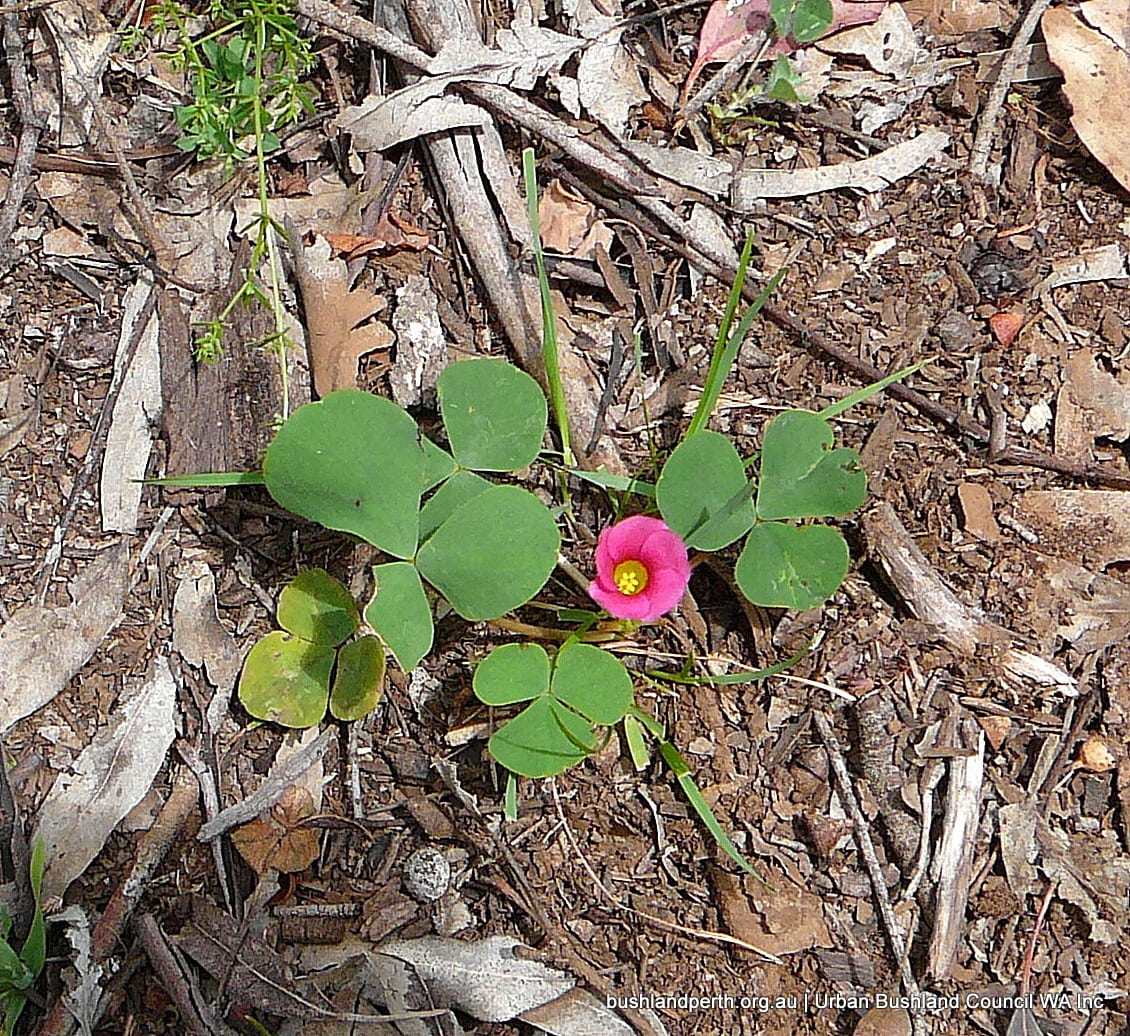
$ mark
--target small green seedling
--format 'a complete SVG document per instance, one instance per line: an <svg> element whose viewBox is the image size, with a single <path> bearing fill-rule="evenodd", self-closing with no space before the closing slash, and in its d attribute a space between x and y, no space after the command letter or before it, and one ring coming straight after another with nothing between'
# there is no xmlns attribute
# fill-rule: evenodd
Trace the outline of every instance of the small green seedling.
<svg viewBox="0 0 1130 1036"><path fill-rule="evenodd" d="M40 901L46 854L44 842L39 838L33 847L29 867L29 875L34 904L34 914L28 934L18 954L9 941L13 921L6 908L0 911L0 1005L3 1009L3 1027L0 1036L14 1036L16 1025L28 1001L30 991L43 969L46 958L46 925Z"/></svg>

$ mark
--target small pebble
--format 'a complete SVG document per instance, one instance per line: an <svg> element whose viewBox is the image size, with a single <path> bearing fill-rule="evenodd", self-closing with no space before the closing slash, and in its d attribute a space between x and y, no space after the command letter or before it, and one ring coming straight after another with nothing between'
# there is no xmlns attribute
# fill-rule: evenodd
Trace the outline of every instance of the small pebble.
<svg viewBox="0 0 1130 1036"><path fill-rule="evenodd" d="M404 887L408 894L421 903L431 903L440 899L449 888L451 877L450 865L441 851L431 847L424 847L413 852L405 862L402 874Z"/></svg>

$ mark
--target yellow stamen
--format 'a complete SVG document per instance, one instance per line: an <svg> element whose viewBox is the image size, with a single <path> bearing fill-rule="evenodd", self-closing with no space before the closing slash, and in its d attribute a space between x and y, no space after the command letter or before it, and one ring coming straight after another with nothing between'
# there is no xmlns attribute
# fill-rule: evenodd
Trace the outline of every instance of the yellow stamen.
<svg viewBox="0 0 1130 1036"><path fill-rule="evenodd" d="M648 582L648 572L644 565L636 560L629 560L619 563L615 568L613 574L613 580L621 593L630 596L637 594L644 590Z"/></svg>

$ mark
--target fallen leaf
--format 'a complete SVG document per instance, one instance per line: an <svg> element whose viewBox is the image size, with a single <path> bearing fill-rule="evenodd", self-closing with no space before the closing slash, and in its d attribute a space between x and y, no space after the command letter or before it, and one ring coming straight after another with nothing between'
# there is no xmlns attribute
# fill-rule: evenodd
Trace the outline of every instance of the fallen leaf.
<svg viewBox="0 0 1130 1036"><path fill-rule="evenodd" d="M1114 769L1117 765L1117 760L1106 741L1100 734L1091 734L1080 747L1076 763L1077 768L1094 773L1106 773Z"/></svg>
<svg viewBox="0 0 1130 1036"><path fill-rule="evenodd" d="M386 307L385 299L362 289L349 290L349 274L345 260L332 258L331 244L318 234L311 245L299 245L295 250L295 268L306 317L311 368L314 391L322 397L335 390L355 387L359 359L367 353L392 346L394 336L386 324L370 319Z"/></svg>
<svg viewBox="0 0 1130 1036"><path fill-rule="evenodd" d="M724 63L736 55L749 36L762 30L769 18L769 0L748 0L733 4L726 0L714 0L703 21L697 54L683 89L683 97L687 97L703 67L711 63ZM875 21L887 7L887 0L832 0L833 20L826 36L851 26L865 24ZM766 51L765 58L796 51L798 45L789 39L776 43Z"/></svg>
<svg viewBox="0 0 1130 1036"><path fill-rule="evenodd" d="M1130 386L1103 368L1096 352L1083 348L1071 357L1065 365L1063 383L1057 398L1054 438L1056 453L1077 460L1092 461L1095 439L1102 438L1124 443L1130 436Z"/></svg>
<svg viewBox="0 0 1130 1036"><path fill-rule="evenodd" d="M269 869L286 873L296 873L304 870L317 859L320 851L318 831L302 825L315 814L313 800L308 789L292 786L286 789L278 802L264 815L233 831L231 837L234 846L257 874L264 875Z"/></svg>
<svg viewBox="0 0 1130 1036"><path fill-rule="evenodd" d="M286 1018L323 1019L327 1012L298 993L291 968L262 938L201 896L192 896L192 917L173 940L175 944L229 991L229 996L265 1012Z"/></svg>
<svg viewBox="0 0 1130 1036"><path fill-rule="evenodd" d="M63 226L55 229L45 234L42 240L42 250L44 255L53 256L88 256L94 254L94 248L85 237L74 232L68 227Z"/></svg>
<svg viewBox="0 0 1130 1036"><path fill-rule="evenodd" d="M733 193L733 207L740 212L752 212L761 198L805 196L822 191L851 187L870 192L881 190L916 171L929 161L940 156L951 141L949 135L939 130L931 129L869 158L810 168L799 168L792 170L743 168L735 177Z"/></svg>
<svg viewBox="0 0 1130 1036"><path fill-rule="evenodd" d="M54 698L87 661L121 617L129 583L129 550L124 540L95 558L77 574L69 589L73 604L61 607L49 607L32 604L16 610L0 631L0 734Z"/></svg>
<svg viewBox="0 0 1130 1036"><path fill-rule="evenodd" d="M936 35L961 35L982 30L999 28L1002 24L1001 5L993 0L908 0L903 5L908 16L915 23L924 20L932 33Z"/></svg>
<svg viewBox="0 0 1130 1036"><path fill-rule="evenodd" d="M110 52L116 43L116 33L95 3L76 0L62 0L43 10L42 20L57 58L58 96L55 104L45 106L47 110L42 112L51 133L57 135L60 146L89 146L90 132L94 119L94 107L88 93L101 94L101 76Z"/></svg>
<svg viewBox="0 0 1130 1036"><path fill-rule="evenodd" d="M592 0L567 0L564 6L569 16L569 27L574 35L589 41L581 55L576 67L577 100L590 116L605 127L619 140L626 136L631 109L648 101L651 95L644 87L637 63L620 42L623 29L623 11L619 0L606 0L599 5ZM561 89L563 77L559 77L557 85Z"/></svg>
<svg viewBox="0 0 1130 1036"><path fill-rule="evenodd" d="M43 838L47 861L43 884L43 897L62 897L69 885L82 873L101 850L116 825L144 797L164 762L175 735L176 687L165 655L155 657L143 682L128 694L112 714L108 725L80 755L69 772L59 774L39 811L36 831L31 842Z"/></svg>
<svg viewBox="0 0 1130 1036"><path fill-rule="evenodd" d="M544 248L570 256L583 239L596 215L595 206L580 196L564 187L557 178L553 178L542 192L538 205L538 213L541 239Z"/></svg>
<svg viewBox="0 0 1130 1036"><path fill-rule="evenodd" d="M1084 145L1123 187L1130 190L1130 126L1125 119L1111 117L1130 95L1130 49L1126 7L1121 5L1120 35L1116 38L1086 24L1067 7L1054 7L1044 13L1041 23L1050 58L1064 74L1064 89L1073 109L1071 123ZM1107 24L1109 12L1102 0L1092 0L1079 6L1085 17L1089 7L1100 23ZM1109 16L1109 25L1114 26L1115 18Z"/></svg>
<svg viewBox="0 0 1130 1036"><path fill-rule="evenodd" d="M982 485L977 483L963 482L958 486L957 493L962 512L964 528L969 533L986 542L997 542L1000 538L999 528L993 515L993 506L991 497L987 489Z"/></svg>
<svg viewBox="0 0 1130 1036"><path fill-rule="evenodd" d="M993 313L989 318L989 326L996 340L1003 346L1007 347L1014 342L1024 325L1026 318L1023 312L1009 311Z"/></svg>
<svg viewBox="0 0 1130 1036"><path fill-rule="evenodd" d="M138 340L129 368L124 374L119 394L114 406L101 466L100 497L103 531L136 533L145 474L163 404L161 385L158 314L154 306L143 328L136 327L154 290L153 275L144 271L126 291L122 303L123 312L114 373L119 376L132 339L136 336Z"/></svg>
<svg viewBox="0 0 1130 1036"><path fill-rule="evenodd" d="M430 243L429 235L406 219L393 212L385 211L380 217L375 233L371 236L342 233L326 233L322 235L332 246L335 258L339 257L349 261L371 253L404 249L422 252Z"/></svg>

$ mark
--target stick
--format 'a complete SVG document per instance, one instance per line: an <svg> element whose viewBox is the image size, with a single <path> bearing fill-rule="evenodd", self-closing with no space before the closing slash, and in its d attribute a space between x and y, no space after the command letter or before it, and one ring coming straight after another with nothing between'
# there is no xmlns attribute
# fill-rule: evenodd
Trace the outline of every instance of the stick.
<svg viewBox="0 0 1130 1036"><path fill-rule="evenodd" d="M970 157L970 171L975 178L982 181L986 180L988 162L997 121L1008 91L1025 58L1024 52L1035 31L1040 18L1049 5L1051 0L1034 0L1013 40L988 99L982 110Z"/></svg>

